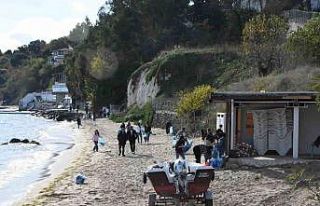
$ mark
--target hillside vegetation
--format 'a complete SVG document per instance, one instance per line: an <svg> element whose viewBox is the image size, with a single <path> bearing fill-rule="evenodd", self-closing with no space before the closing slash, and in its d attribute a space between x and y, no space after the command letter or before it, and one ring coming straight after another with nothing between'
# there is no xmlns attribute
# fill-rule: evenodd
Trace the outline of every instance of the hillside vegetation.
<svg viewBox="0 0 320 206"><path fill-rule="evenodd" d="M311 14L314 18L296 32L290 33L288 21L293 21L282 15L284 10L297 9L307 12L311 9L308 1L299 1L293 0L277 1L269 0L258 8L254 5L262 1L250 1L255 3L250 6L242 6L241 1L231 0L212 1L202 0L165 0L161 1L149 0L144 1L136 0L112 0L106 2L98 12L98 19L93 25L87 19L72 30L69 36L47 43L38 40L36 49L33 48L34 43L20 47L14 51L0 52L0 96L8 102L13 103L26 92L43 90L49 87L52 82L50 66L46 65L48 56L53 49L70 45L74 48L73 53L68 56L62 68L66 73L68 86L74 99L85 100L92 100L95 109L107 104L122 104L127 103L127 96L143 96L151 99L157 96L173 96L181 90L187 90L200 84L209 84L218 89L239 89L241 84L248 90L257 91L261 89L272 90L303 90L307 89L308 81L317 75L317 69L312 70L310 78L299 77L299 65L306 65L313 69L320 65L319 54L320 43L319 31L320 20L315 13ZM269 81L278 86L270 86ZM244 82L240 84L227 85L238 82ZM22 85L28 85L26 89L22 89Z"/></svg>
<svg viewBox="0 0 320 206"><path fill-rule="evenodd" d="M204 84L210 84L217 88L236 82L241 78L248 78L248 74L242 72L245 71L241 56L238 51L239 50L230 47L215 48L193 49L179 48L172 50L163 52L150 62L141 66L131 75L128 87L128 103L136 101L130 99L144 98L147 96L157 97L155 96L169 97L176 96L177 91L190 89L197 85ZM147 87L160 87L156 94L141 91L149 89ZM138 97L141 93L144 96ZM149 91L154 91L154 89L150 89ZM129 96L131 95L136 95L133 97Z"/></svg>

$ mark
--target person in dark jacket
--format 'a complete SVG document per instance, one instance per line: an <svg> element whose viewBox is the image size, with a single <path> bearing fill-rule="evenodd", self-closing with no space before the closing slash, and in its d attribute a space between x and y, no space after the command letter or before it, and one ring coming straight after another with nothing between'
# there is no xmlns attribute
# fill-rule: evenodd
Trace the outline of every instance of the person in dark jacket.
<svg viewBox="0 0 320 206"><path fill-rule="evenodd" d="M125 129L125 125L123 121L120 126L120 129Z"/></svg>
<svg viewBox="0 0 320 206"><path fill-rule="evenodd" d="M212 129L207 129L207 135L205 139L205 143L207 147L207 153L205 157L205 159L206 161L211 158L212 154L212 152L213 146L218 139L218 136L217 135L213 135L212 131L210 130Z"/></svg>
<svg viewBox="0 0 320 206"><path fill-rule="evenodd" d="M183 149L187 140L185 139L184 135L180 134L179 137L179 138L176 143L175 146L176 157L178 160L179 156L181 156L182 159L185 159L184 151Z"/></svg>
<svg viewBox="0 0 320 206"><path fill-rule="evenodd" d="M166 124L166 134L168 135L170 132L170 128L172 125L170 121L169 120Z"/></svg>
<svg viewBox="0 0 320 206"><path fill-rule="evenodd" d="M152 135L151 126L152 125L148 124L145 126L145 132L146 134L144 138L145 139L145 143L149 143L149 140L151 133Z"/></svg>
<svg viewBox="0 0 320 206"><path fill-rule="evenodd" d="M223 131L223 125L219 125L219 129L216 130L216 135L220 138L224 137L225 135L225 133Z"/></svg>
<svg viewBox="0 0 320 206"><path fill-rule="evenodd" d="M117 136L119 149L119 157L122 153L122 156L125 156L125 147L127 139L127 135L125 131L125 128L121 127L120 131L119 131Z"/></svg>
<svg viewBox="0 0 320 206"><path fill-rule="evenodd" d="M131 126L131 122L129 121L126 126L125 129L126 127L126 131L130 131L129 130Z"/></svg>
<svg viewBox="0 0 320 206"><path fill-rule="evenodd" d="M206 139L207 133L205 129L201 129L201 136L203 141Z"/></svg>
<svg viewBox="0 0 320 206"><path fill-rule="evenodd" d="M129 141L131 150L132 153L135 154L135 149L136 139L138 138L138 134L137 133L133 128L131 125L128 129L127 133L127 137Z"/></svg>
<svg viewBox="0 0 320 206"><path fill-rule="evenodd" d="M80 117L78 115L77 120L77 124L79 130L80 126L82 126Z"/></svg>

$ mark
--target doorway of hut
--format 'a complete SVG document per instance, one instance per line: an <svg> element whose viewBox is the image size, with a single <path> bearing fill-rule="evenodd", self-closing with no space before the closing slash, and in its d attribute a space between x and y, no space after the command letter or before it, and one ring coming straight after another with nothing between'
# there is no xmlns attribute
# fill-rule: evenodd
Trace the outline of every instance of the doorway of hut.
<svg viewBox="0 0 320 206"><path fill-rule="evenodd" d="M252 145L260 156L265 155L275 155L284 156L292 154L292 145L293 123L293 114L292 109L286 108L275 108L261 109L253 107L250 108L248 107L237 108L236 117L236 143L240 144L244 143Z"/></svg>

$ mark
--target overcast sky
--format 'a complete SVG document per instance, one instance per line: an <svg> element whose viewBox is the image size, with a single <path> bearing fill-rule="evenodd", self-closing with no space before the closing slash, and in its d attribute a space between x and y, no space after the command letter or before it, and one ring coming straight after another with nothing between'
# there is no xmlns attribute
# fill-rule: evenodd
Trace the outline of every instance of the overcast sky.
<svg viewBox="0 0 320 206"><path fill-rule="evenodd" d="M40 39L48 42L53 39L68 35L70 30L79 22L82 22L87 15L94 24L97 18L97 13L100 7L104 4L105 0L0 0L0 48L2 52L4 52L9 49L15 49L19 46L30 43L30 41Z"/></svg>

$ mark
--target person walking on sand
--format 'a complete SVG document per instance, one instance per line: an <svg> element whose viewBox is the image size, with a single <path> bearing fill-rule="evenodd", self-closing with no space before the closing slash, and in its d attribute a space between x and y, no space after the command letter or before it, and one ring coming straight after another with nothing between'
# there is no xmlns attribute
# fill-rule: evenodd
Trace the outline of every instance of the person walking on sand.
<svg viewBox="0 0 320 206"><path fill-rule="evenodd" d="M127 137L129 141L132 154L135 154L135 149L136 139L138 138L138 134L136 132L131 125L128 129L127 133Z"/></svg>
<svg viewBox="0 0 320 206"><path fill-rule="evenodd" d="M138 134L138 138L136 139L138 139L138 143L141 143L141 145L143 140L142 135L142 124L141 126L142 121L140 119L138 123L137 124L137 125L135 129L137 134Z"/></svg>
<svg viewBox="0 0 320 206"><path fill-rule="evenodd" d="M129 120L127 124L126 126L126 128L125 126L127 133L129 131L131 126L131 122Z"/></svg>
<svg viewBox="0 0 320 206"><path fill-rule="evenodd" d="M165 128L166 126L166 134L169 135L170 133L170 128L172 125L170 121L167 122Z"/></svg>
<svg viewBox="0 0 320 206"><path fill-rule="evenodd" d="M120 131L119 131L117 136L119 149L119 157L122 153L122 156L125 156L125 147L127 139L127 135L125 131L125 128L123 127L121 127Z"/></svg>
<svg viewBox="0 0 320 206"><path fill-rule="evenodd" d="M80 126L82 126L80 117L78 115L77 120L77 124L79 130Z"/></svg>
<svg viewBox="0 0 320 206"><path fill-rule="evenodd" d="M152 133L150 124L147 124L145 127L145 136L144 140L145 138L145 143L149 143L149 140L150 136Z"/></svg>
<svg viewBox="0 0 320 206"><path fill-rule="evenodd" d="M94 134L92 138L92 140L94 143L93 151L96 152L94 151L98 152L98 143L100 135L98 130L95 130Z"/></svg>
<svg viewBox="0 0 320 206"><path fill-rule="evenodd" d="M188 141L185 138L185 133L182 133L182 132L178 134L179 138L176 143L175 145L176 159L180 158L179 157L180 155L182 159L185 159L184 149L185 143Z"/></svg>
<svg viewBox="0 0 320 206"><path fill-rule="evenodd" d="M125 125L123 121L120 126L120 130L123 129L125 129Z"/></svg>

